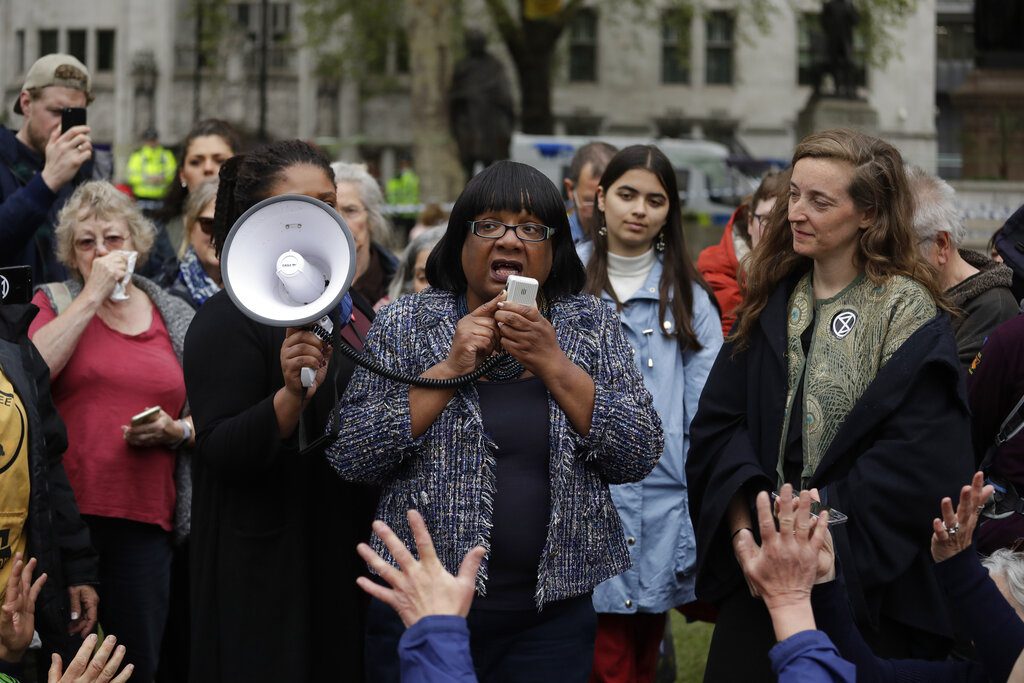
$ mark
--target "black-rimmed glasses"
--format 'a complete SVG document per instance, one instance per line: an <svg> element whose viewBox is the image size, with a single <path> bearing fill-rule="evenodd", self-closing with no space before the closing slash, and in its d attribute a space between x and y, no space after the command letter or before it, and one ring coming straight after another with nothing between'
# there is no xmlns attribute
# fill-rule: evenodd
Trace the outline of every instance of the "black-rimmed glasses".
<svg viewBox="0 0 1024 683"><path fill-rule="evenodd" d="M522 242L540 242L549 239L554 232L554 228L534 223L528 223L513 225L506 224L492 219L467 221L474 235L486 239L499 239L505 235L510 228Z"/></svg>

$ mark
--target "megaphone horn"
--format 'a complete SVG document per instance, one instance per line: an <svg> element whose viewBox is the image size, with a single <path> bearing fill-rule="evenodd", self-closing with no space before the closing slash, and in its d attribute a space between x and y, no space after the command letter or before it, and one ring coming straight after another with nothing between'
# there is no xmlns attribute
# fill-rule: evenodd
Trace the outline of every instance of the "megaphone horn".
<svg viewBox="0 0 1024 683"><path fill-rule="evenodd" d="M276 327L301 327L316 322L330 334L329 313L337 307L351 286L356 271L356 247L348 226L334 208L316 199L302 195L289 194L272 197L258 203L245 212L234 224L228 234L221 252L221 269L225 289L237 308L254 321ZM302 382L312 381L313 369L304 369Z"/></svg>

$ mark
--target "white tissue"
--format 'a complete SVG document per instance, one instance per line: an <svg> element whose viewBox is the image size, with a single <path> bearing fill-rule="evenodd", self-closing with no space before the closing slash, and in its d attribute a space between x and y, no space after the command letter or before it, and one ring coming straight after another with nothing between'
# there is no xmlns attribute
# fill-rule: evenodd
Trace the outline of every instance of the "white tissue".
<svg viewBox="0 0 1024 683"><path fill-rule="evenodd" d="M126 292L126 288L133 274L138 255L137 251L124 251L127 258L127 264L126 273L123 279L116 284L114 289L109 298L113 301L123 301L129 298Z"/></svg>

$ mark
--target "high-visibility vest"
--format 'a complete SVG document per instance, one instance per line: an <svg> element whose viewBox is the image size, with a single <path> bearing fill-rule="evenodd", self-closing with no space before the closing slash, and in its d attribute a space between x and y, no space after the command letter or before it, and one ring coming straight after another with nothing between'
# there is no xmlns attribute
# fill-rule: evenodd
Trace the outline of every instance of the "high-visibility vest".
<svg viewBox="0 0 1024 683"><path fill-rule="evenodd" d="M163 198L170 184L174 179L177 168L174 156L170 151L161 146L152 147L144 146L129 156L126 172L128 184L137 198L154 200Z"/></svg>

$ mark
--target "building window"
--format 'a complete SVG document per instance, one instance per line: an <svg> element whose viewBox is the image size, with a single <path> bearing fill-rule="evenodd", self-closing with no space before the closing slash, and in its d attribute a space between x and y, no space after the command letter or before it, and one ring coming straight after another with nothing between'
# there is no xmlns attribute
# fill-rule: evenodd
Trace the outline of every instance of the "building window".
<svg viewBox="0 0 1024 683"><path fill-rule="evenodd" d="M392 76L409 73L409 46L406 31L396 27L386 41L373 41L370 45L371 49L366 52L365 56L369 72L376 74Z"/></svg>
<svg viewBox="0 0 1024 683"><path fill-rule="evenodd" d="M59 52L58 41L58 31L54 29L43 29L38 32L39 57L50 54Z"/></svg>
<svg viewBox="0 0 1024 683"><path fill-rule="evenodd" d="M24 73L26 66L26 50L25 31L21 29L16 31L16 56L17 72L20 74Z"/></svg>
<svg viewBox="0 0 1024 683"><path fill-rule="evenodd" d="M815 86L819 78L824 73L825 53L825 39L819 13L801 13L798 19L798 85ZM866 49L861 33L854 31L853 47L855 67L854 80L855 85L863 87L866 83Z"/></svg>
<svg viewBox="0 0 1024 683"><path fill-rule="evenodd" d="M115 39L116 35L115 30L109 29L97 30L97 63L96 68L97 72L109 72L114 70L115 58Z"/></svg>
<svg viewBox="0 0 1024 683"><path fill-rule="evenodd" d="M67 37L68 45L67 52L85 64L87 63L86 52L87 33L86 30L76 29L67 31Z"/></svg>
<svg viewBox="0 0 1024 683"><path fill-rule="evenodd" d="M688 84L690 80L689 67L690 34L689 30L690 14L675 10L662 13L661 82L671 84Z"/></svg>
<svg viewBox="0 0 1024 683"><path fill-rule="evenodd" d="M948 21L945 17L939 16L936 27L936 56L938 60L974 60L974 25L970 20Z"/></svg>
<svg viewBox="0 0 1024 683"><path fill-rule="evenodd" d="M707 14L706 27L706 69L705 80L707 84L720 85L730 85L733 81L733 59L734 19L732 13L721 11L714 11Z"/></svg>
<svg viewBox="0 0 1024 683"><path fill-rule="evenodd" d="M597 15L595 11L590 9L581 9L573 20L569 32L569 81L574 82L596 82L597 40Z"/></svg>

